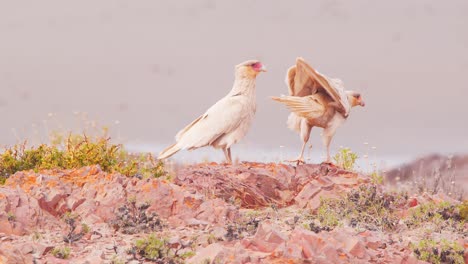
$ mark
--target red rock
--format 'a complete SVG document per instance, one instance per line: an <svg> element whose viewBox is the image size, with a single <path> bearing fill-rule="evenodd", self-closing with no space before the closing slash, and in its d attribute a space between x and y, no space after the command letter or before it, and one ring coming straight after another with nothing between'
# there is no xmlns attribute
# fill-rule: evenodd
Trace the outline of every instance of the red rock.
<svg viewBox="0 0 468 264"><path fill-rule="evenodd" d="M202 263L207 259L211 260L212 261L222 252L226 250L224 246L219 243L214 243L198 251L197 251L196 255L191 258L187 261L188 264L192 263L195 264Z"/></svg>
<svg viewBox="0 0 468 264"><path fill-rule="evenodd" d="M220 263L367 263L373 261L377 263L396 263L405 261L413 264L414 259L408 250L397 245L389 245L386 250L381 250L383 245L379 237L382 233L368 231L357 234L353 228L336 228L332 231L316 233L299 227L305 222L290 221L285 224L282 217L287 215L287 219L291 219L296 208L316 209L320 204L320 198L337 197L365 181L361 175L347 172L329 165L305 165L296 167L280 164L242 163L237 165L197 165L186 168L177 177L176 184L160 179L146 179L128 178L118 174L103 173L99 167L93 166L76 170L57 170L38 173L30 172L17 173L9 178L6 187L0 187L0 232L5 234L0 240L0 261L24 262L19 256L30 262L32 255L43 255L38 263L92 263L109 262L114 253L126 260L124 249L131 247L135 240L141 238L143 234L123 235L113 230L107 223L115 217L115 210L133 200L138 204L149 203L146 213L157 213L165 226L164 231L177 238L170 241L171 248L179 248L198 235L223 238L228 224L239 223L239 206L267 209L261 213L269 212L271 207L281 208L276 212L267 213L271 220L262 220L254 235L242 230L243 239L226 242L216 242L204 248L197 249L197 254L187 262L199 263L207 258ZM47 239L52 239L55 246L62 243L62 233L68 229L61 218L64 212L69 211L79 215L77 233L83 221L97 232L72 244L72 255L70 260L63 261L46 253L52 246L23 242L31 237L9 235L14 234L24 235L39 230L48 230ZM8 220L7 213L16 216L14 221ZM197 244L208 245L198 239ZM3 248L9 248L8 255ZM115 253L114 245L119 252Z"/></svg>
<svg viewBox="0 0 468 264"><path fill-rule="evenodd" d="M282 164L266 164L246 162L236 165L200 164L186 167L177 172L176 183L186 188L203 193L208 193L226 201L235 200L240 201L242 207L249 208L265 207L274 204L278 207L284 207L295 202L302 207L306 207L308 199L315 198L312 208L316 208L320 200L317 187L326 191L335 192L335 188L342 193L350 189L358 182L364 182L365 178L325 164L320 165L308 164L295 167ZM349 175L344 178L340 175Z"/></svg>
<svg viewBox="0 0 468 264"><path fill-rule="evenodd" d="M354 256L361 259L365 257L366 255L366 250L364 245L362 241L357 241L353 247L349 250L349 253Z"/></svg>
<svg viewBox="0 0 468 264"><path fill-rule="evenodd" d="M304 187L294 199L296 204L301 208L306 208L310 200L314 197L321 191L321 187L309 182L308 184L304 186Z"/></svg>
<svg viewBox="0 0 468 264"><path fill-rule="evenodd" d="M233 206L228 204L224 201L220 199L214 199L202 203L197 209L194 213L194 215L197 219L206 221L211 223L225 225L228 221L232 221L238 217L238 213L237 209Z"/></svg>
<svg viewBox="0 0 468 264"><path fill-rule="evenodd" d="M257 230L257 231L247 248L250 249L262 252L272 252L279 246L286 241L287 237L279 232L279 228L273 225L267 221L263 221L260 225Z"/></svg>
<svg viewBox="0 0 468 264"><path fill-rule="evenodd" d="M372 233L369 232L369 234L366 238L365 236L365 243L366 247L371 249L374 250L382 249L386 247L385 243L383 242L378 238L373 236Z"/></svg>
<svg viewBox="0 0 468 264"><path fill-rule="evenodd" d="M417 198L410 198L408 201L409 208L410 207L414 207L418 205L418 201Z"/></svg>
<svg viewBox="0 0 468 264"><path fill-rule="evenodd" d="M327 245L321 250L321 254L322 254L326 257L324 258L330 262L328 263L343 263L348 262L348 257L344 254L339 254L336 248L331 245Z"/></svg>
<svg viewBox="0 0 468 264"><path fill-rule="evenodd" d="M21 248L19 248L16 246L9 243L2 242L1 244L0 251L0 263L22 263L26 264L29 263L33 263L33 258L31 254L26 255L21 252Z"/></svg>
<svg viewBox="0 0 468 264"><path fill-rule="evenodd" d="M410 255L403 257L403 258L401 262L401 264L420 264L427 263L423 261L419 261L416 257L412 255Z"/></svg>

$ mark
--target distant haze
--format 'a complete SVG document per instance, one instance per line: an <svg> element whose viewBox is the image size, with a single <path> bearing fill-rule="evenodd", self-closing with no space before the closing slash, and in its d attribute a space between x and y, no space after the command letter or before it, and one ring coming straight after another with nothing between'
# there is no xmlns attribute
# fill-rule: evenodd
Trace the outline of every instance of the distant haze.
<svg viewBox="0 0 468 264"><path fill-rule="evenodd" d="M427 0L363 1L326 0L318 1L243 0L235 1L136 1L96 0L58 1L3 1L0 9L0 145L12 145L18 138L39 137L52 129L78 129L80 113L87 112L89 119L111 127L114 136L133 146L142 146L156 152L163 146L171 143L176 132L199 115L231 89L234 65L251 58L260 59L270 71L259 76L257 84L257 115L249 134L233 151L235 157L246 151L255 153L256 149L280 150L280 145L295 155L301 145L298 135L288 130L285 123L289 111L268 97L288 93L284 80L287 68L293 64L297 56L303 57L324 74L342 79L346 88L362 92L367 107L353 109L349 119L338 131L332 143L333 150L344 145L364 154L366 147L375 146L379 156L404 156L435 152L468 152L468 28L468 1L431 1ZM319 155L323 152L318 129L312 132L313 153Z"/></svg>

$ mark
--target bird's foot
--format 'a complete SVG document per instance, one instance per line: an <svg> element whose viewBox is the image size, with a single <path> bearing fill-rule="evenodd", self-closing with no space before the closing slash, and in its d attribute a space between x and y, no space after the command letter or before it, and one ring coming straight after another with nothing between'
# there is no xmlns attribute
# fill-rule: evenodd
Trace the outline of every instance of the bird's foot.
<svg viewBox="0 0 468 264"><path fill-rule="evenodd" d="M298 158L296 159L291 160L287 160L284 162L295 163L296 163L296 166L301 164L305 164L305 162L303 158Z"/></svg>
<svg viewBox="0 0 468 264"><path fill-rule="evenodd" d="M325 161L320 164L327 165L333 167L337 167L337 165L330 161Z"/></svg>

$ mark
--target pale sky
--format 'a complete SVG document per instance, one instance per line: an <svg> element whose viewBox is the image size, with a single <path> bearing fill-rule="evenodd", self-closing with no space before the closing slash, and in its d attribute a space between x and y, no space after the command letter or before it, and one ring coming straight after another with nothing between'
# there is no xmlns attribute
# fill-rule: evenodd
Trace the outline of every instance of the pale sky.
<svg viewBox="0 0 468 264"><path fill-rule="evenodd" d="M339 129L332 143L333 150L343 145L364 153L364 142L377 147L379 154L391 156L420 154L432 152L468 152L468 112L466 103L468 96L468 1L405 1L364 1L283 1L277 0L205 1L120 1L112 0L48 1L0 1L0 14L0 145L12 145L19 138L42 137L47 129L76 129L79 122L75 112L88 112L88 119L109 127L127 144L138 144L158 153L163 145L172 143L174 134L231 90L234 65L248 59L260 59L268 68L268 72L257 78L257 114L250 132L238 147L250 150L265 149L275 150L282 146L295 153L302 146L299 136L285 127L288 111L268 97L288 93L284 80L286 71L300 55L323 74L342 79L347 89L360 91L366 101L366 107L353 109L347 123ZM318 129L314 129L311 141L318 153L323 152Z"/></svg>

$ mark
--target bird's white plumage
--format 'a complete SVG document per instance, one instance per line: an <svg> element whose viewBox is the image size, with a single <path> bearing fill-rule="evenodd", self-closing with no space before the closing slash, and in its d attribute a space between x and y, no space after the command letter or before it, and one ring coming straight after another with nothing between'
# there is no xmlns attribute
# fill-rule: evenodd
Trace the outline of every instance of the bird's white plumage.
<svg viewBox="0 0 468 264"><path fill-rule="evenodd" d="M240 64L235 67L235 80L232 89L229 94L222 98L212 106L203 114L177 133L176 138L176 143L162 151L159 155L157 159L165 159L184 149L190 150L206 146L212 146L216 148L222 148L228 162L232 162L230 147L244 137L250 127L252 121L256 110L255 93L255 80L260 71L265 71L265 67L259 61L251 60Z"/></svg>
<svg viewBox="0 0 468 264"><path fill-rule="evenodd" d="M228 147L235 143L234 140L223 140L221 139L226 138L237 130L242 122L247 117L245 109L245 103L239 98L230 96L223 98L211 107L187 130L184 129L177 134L176 139L181 149L193 149L217 143L214 147L222 147L223 144Z"/></svg>

